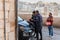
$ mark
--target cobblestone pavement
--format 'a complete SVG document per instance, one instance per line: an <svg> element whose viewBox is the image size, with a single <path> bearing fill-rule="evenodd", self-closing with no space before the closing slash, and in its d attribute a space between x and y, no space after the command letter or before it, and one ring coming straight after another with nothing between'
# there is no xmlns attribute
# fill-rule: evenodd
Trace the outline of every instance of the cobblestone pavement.
<svg viewBox="0 0 60 40"><path fill-rule="evenodd" d="M49 32L47 27L43 27L42 34L43 32L43 40L60 40L60 29L56 28L54 28L54 29L53 32L54 30L54 35L52 39L49 37Z"/></svg>
<svg viewBox="0 0 60 40"><path fill-rule="evenodd" d="M56 28L54 28L54 34L53 38L50 38L49 35L48 27L43 27L42 31L43 35L43 40L60 40L60 29ZM32 39L35 40L37 39Z"/></svg>

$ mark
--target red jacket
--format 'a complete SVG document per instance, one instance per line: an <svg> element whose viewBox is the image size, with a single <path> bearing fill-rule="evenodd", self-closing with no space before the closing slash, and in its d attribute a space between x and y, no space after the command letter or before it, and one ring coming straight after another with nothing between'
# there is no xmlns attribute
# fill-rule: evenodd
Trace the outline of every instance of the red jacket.
<svg viewBox="0 0 60 40"><path fill-rule="evenodd" d="M52 24L48 26L52 26L53 24L53 16L50 16L46 19L48 20L46 21L51 23Z"/></svg>

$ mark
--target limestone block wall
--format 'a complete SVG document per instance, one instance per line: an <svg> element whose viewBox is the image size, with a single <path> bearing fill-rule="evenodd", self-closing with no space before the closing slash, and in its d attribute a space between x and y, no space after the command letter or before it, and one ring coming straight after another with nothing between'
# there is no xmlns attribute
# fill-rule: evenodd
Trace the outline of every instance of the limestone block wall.
<svg viewBox="0 0 60 40"><path fill-rule="evenodd" d="M15 0L5 0L5 6L4 6L3 2L4 0L0 0L0 40L5 40L4 37L4 35L6 35L5 38L6 36L6 40L15 40ZM3 7L5 7L5 21L4 20L4 8ZM6 34L4 34L4 26L6 30L5 29ZM4 21L5 22L5 26L4 23Z"/></svg>
<svg viewBox="0 0 60 40"><path fill-rule="evenodd" d="M6 40L15 40L15 3L14 5L15 1L16 0L5 0L5 17L6 23L5 21L6 27Z"/></svg>
<svg viewBox="0 0 60 40"><path fill-rule="evenodd" d="M15 40L15 0L5 0L5 6L4 6L3 2L4 0L0 0L0 40L5 40L4 37L5 34L6 36L6 40ZM4 24L4 8L3 7L5 7L5 25ZM4 26L6 30L4 32ZM6 34L3 33L6 32Z"/></svg>
<svg viewBox="0 0 60 40"><path fill-rule="evenodd" d="M3 5L3 0L0 0L0 40L4 40L4 16Z"/></svg>

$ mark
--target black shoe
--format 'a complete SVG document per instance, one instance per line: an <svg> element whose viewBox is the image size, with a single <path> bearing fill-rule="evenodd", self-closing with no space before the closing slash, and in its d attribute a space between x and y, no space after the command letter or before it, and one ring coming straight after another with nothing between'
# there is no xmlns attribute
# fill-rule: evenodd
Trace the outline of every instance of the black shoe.
<svg viewBox="0 0 60 40"><path fill-rule="evenodd" d="M41 38L40 40L42 40Z"/></svg>

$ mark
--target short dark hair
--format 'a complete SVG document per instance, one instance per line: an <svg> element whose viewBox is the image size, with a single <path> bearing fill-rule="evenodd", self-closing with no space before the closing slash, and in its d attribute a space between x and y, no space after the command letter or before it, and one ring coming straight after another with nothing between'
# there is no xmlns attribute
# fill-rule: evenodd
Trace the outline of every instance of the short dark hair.
<svg viewBox="0 0 60 40"><path fill-rule="evenodd" d="M31 12L34 13L35 13L35 11Z"/></svg>
<svg viewBox="0 0 60 40"><path fill-rule="evenodd" d="M38 12L40 11L36 10L37 13L40 13Z"/></svg>
<svg viewBox="0 0 60 40"><path fill-rule="evenodd" d="M52 15L51 11L49 14Z"/></svg>

